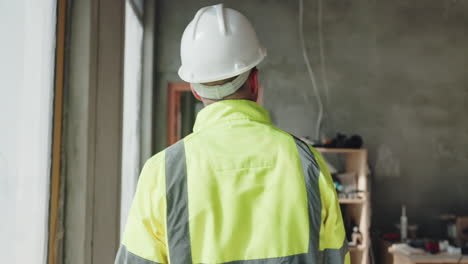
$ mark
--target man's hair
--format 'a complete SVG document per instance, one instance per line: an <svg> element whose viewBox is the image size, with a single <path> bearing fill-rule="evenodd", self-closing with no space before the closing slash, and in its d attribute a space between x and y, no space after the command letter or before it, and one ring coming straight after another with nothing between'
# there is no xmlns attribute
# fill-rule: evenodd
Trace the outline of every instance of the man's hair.
<svg viewBox="0 0 468 264"><path fill-rule="evenodd" d="M224 84L232 81L240 75L237 75L226 79L210 82L205 83L201 83L204 85L211 86L218 85L222 85Z"/></svg>
<svg viewBox="0 0 468 264"><path fill-rule="evenodd" d="M211 82L201 83L204 85L211 86L218 85L222 85L226 83L230 82L237 78L240 75L238 75L225 79ZM256 69L258 69L255 67L249 70L249 77L250 79L250 74ZM245 84L245 83L239 88L240 90Z"/></svg>
<svg viewBox="0 0 468 264"><path fill-rule="evenodd" d="M219 101L230 98L235 97L241 93L243 93L245 90L246 85L248 81L248 78L242 85L242 86L233 93L224 97L221 99L216 99L218 100L212 99L209 100L215 101ZM221 80L211 82L201 83L204 85L208 86L221 85L231 82L239 76L240 75L237 75L232 77ZM250 79L250 74L257 68L255 67L250 70L249 71L249 77Z"/></svg>

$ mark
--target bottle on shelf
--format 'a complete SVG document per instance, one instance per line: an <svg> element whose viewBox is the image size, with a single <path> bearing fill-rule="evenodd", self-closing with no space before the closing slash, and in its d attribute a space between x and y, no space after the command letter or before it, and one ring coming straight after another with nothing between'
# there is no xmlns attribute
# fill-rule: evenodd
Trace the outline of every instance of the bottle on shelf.
<svg viewBox="0 0 468 264"><path fill-rule="evenodd" d="M402 243L407 241L408 227L408 219L406 215L406 207L404 204L402 207L402 213L400 219L400 233Z"/></svg>

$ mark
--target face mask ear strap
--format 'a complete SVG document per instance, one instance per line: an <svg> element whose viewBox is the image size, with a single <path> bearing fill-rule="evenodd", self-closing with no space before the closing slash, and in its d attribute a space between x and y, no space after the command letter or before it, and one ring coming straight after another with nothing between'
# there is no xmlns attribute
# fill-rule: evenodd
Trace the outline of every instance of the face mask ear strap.
<svg viewBox="0 0 468 264"><path fill-rule="evenodd" d="M259 86L258 79L258 70L257 68L253 68L250 74L251 75L249 79L249 85L252 93L255 93L257 89L258 91Z"/></svg>
<svg viewBox="0 0 468 264"><path fill-rule="evenodd" d="M197 100L202 101L202 99L199 94L195 91L191 85L190 86L192 93Z"/></svg>

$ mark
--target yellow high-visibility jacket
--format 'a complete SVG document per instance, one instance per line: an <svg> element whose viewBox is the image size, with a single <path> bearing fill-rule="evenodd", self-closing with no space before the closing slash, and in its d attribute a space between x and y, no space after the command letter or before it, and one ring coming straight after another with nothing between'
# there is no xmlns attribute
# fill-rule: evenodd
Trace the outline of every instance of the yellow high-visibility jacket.
<svg viewBox="0 0 468 264"><path fill-rule="evenodd" d="M349 253L339 205L333 182L323 159L317 151L300 140L273 126L266 110L254 102L246 100L224 100L207 106L198 114L192 134L148 160L142 171L120 248L115 263L139 264L160 263L182 264L197 263L267 264L292 263L296 264L349 263Z"/></svg>

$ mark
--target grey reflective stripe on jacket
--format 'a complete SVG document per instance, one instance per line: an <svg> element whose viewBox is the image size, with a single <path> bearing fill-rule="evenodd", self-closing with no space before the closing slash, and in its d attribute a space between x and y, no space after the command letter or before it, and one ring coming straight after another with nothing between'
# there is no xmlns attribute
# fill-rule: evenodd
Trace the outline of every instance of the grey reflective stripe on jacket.
<svg viewBox="0 0 468 264"><path fill-rule="evenodd" d="M319 185L320 169L315 157L310 150L307 144L293 136L298 150L299 156L302 166L308 201L309 223L309 254L313 254L318 259L321 254L319 251L319 238L321 223L321 212L322 208ZM316 260L312 260L306 263L321 263Z"/></svg>
<svg viewBox="0 0 468 264"><path fill-rule="evenodd" d="M324 263L332 263L330 264L339 263L344 263L345 261L345 257L348 252L348 243L345 237L343 244L343 246L339 249L325 249L324 253L325 257L325 259Z"/></svg>
<svg viewBox="0 0 468 264"><path fill-rule="evenodd" d="M320 168L315 158L308 145L298 138L293 136L299 153L306 185L308 199L309 211L310 235L309 254L312 254L311 259L304 262L298 262L301 263L310 263L339 264L344 263L346 255L348 251L348 246L346 238L344 239L342 247L339 249L326 249L323 251L319 251L319 238L321 222L321 212L322 208L319 184Z"/></svg>
<svg viewBox="0 0 468 264"><path fill-rule="evenodd" d="M165 159L166 188L167 210L167 230L169 255L171 264L184 263L192 263L191 248L188 214L188 201L187 178L185 148L183 140L181 140L166 150Z"/></svg>
<svg viewBox="0 0 468 264"><path fill-rule="evenodd" d="M300 254L291 256L274 258L254 260L245 260L222 263L225 264L293 264L314 263L328 263L332 264L339 263L339 264L344 263L344 259L347 252L346 242L341 249L327 249L324 251L319 251L317 255L313 256L310 254ZM121 245L118 252L116 257L115 264L161 264L159 263L144 259L128 251L124 245ZM318 260L315 262L310 262L314 259Z"/></svg>
<svg viewBox="0 0 468 264"><path fill-rule="evenodd" d="M167 230L169 245L169 255L171 259L171 264L183 264L192 263L188 214L187 173L186 168L185 149L183 139L166 150L166 159L165 169L166 173L167 217ZM344 258L347 252L347 244L345 240L341 249L327 249L324 251L319 251L319 238L321 222L321 202L319 185L320 169L316 160L308 145L299 139L294 137L301 162L307 191L310 229L309 253L282 257L263 259L234 261L226 263L239 264L277 264L281 263L302 264L339 264L344 263Z"/></svg>
<svg viewBox="0 0 468 264"><path fill-rule="evenodd" d="M121 245L118 251L116 259L114 263L117 264L161 264L153 261L147 260L132 253L127 250L127 248L123 245Z"/></svg>

